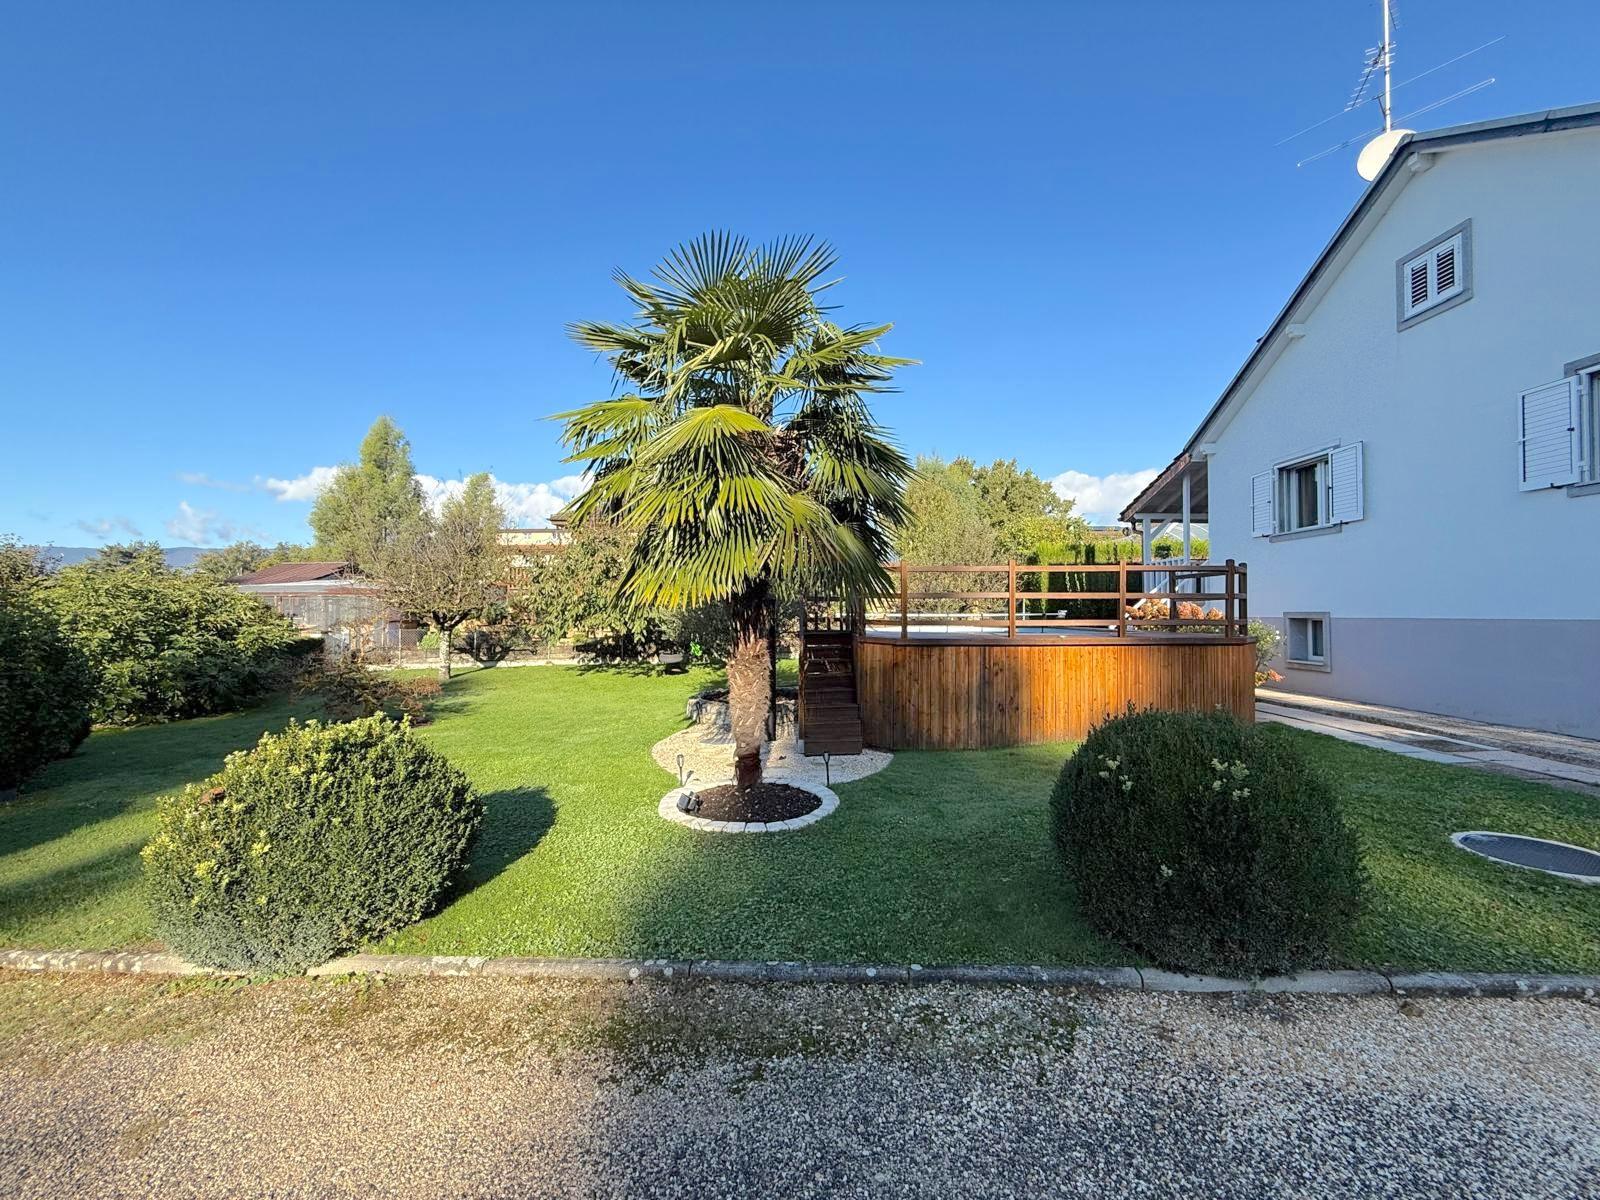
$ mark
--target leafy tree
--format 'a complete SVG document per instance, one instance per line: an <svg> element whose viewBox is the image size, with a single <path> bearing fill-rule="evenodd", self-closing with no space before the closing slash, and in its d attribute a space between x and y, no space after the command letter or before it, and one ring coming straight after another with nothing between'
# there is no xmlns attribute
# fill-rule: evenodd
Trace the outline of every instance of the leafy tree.
<svg viewBox="0 0 1600 1200"><path fill-rule="evenodd" d="M134 541L127 543L113 543L102 547L95 556L78 565L92 571L116 571L131 570L160 572L168 569L165 553L157 542L149 541Z"/></svg>
<svg viewBox="0 0 1600 1200"><path fill-rule="evenodd" d="M318 497L309 518L319 549L372 575L378 572L395 547L411 543L425 528L423 500L415 479L408 440L389 417L384 416L376 420L362 441L358 464L341 466L327 488Z"/></svg>
<svg viewBox="0 0 1600 1200"><path fill-rule="evenodd" d="M1030 551L1042 541L1064 541L1082 537L1087 528L1084 521L1071 515L1073 501L1059 497L1050 484L1030 470L1019 469L1015 459L997 460L987 466L980 466L965 458L958 458L952 465L969 476L977 494L979 511L994 533L1001 560L1025 561Z"/></svg>
<svg viewBox="0 0 1600 1200"><path fill-rule="evenodd" d="M881 565L889 546L883 526L899 520L908 464L871 418L864 397L888 390L893 370L912 361L879 355L872 347L891 326L843 328L829 320L820 298L836 258L831 248L798 238L757 247L729 234L710 234L674 251L643 282L619 272L616 280L637 307L631 324L580 322L571 328L577 342L608 357L625 393L562 415L573 461L587 463L594 482L569 508L575 521L595 516L616 523L636 537L620 592L633 604L679 610L725 602L734 634L728 671L738 787L746 788L760 780L762 737L770 690L766 649L778 597L803 587L881 593L888 585Z"/></svg>
<svg viewBox="0 0 1600 1200"><path fill-rule="evenodd" d="M450 679L451 635L464 621L480 614L500 597L505 562L498 543L505 516L496 501L488 473L471 475L462 493L447 500L437 518L425 518L409 539L394 543L379 565L390 602L398 609L430 621L440 632L439 677Z"/></svg>
<svg viewBox="0 0 1600 1200"><path fill-rule="evenodd" d="M713 604L680 610L654 609L630 602L622 592L637 537L631 530L596 517L570 527L568 538L558 552L533 556L517 574L507 602L512 620L533 637L546 642L558 642L572 634L583 640L605 639L604 649L618 657L642 658L666 647L685 647L693 643L711 660L724 662L731 648L728 613L723 605Z"/></svg>
<svg viewBox="0 0 1600 1200"><path fill-rule="evenodd" d="M207 551L197 557L191 565L191 570L196 574L219 580L227 580L259 570L265 565L270 553L267 549L254 541L241 540L227 546Z"/></svg>
<svg viewBox="0 0 1600 1200"><path fill-rule="evenodd" d="M253 598L215 579L170 570L145 554L119 569L94 560L63 569L51 577L40 592L67 634L89 660L101 682L94 717L103 722L173 719L224 711L253 699L278 680L278 669L300 636L292 623Z"/></svg>
<svg viewBox="0 0 1600 1200"><path fill-rule="evenodd" d="M965 457L946 462L934 456L918 459L916 475L905 492L909 519L897 530L896 545L907 562L920 565L1026 561L1040 543L1078 541L1086 535L1085 522L1071 515L1072 501L1058 497L1051 486L1030 470L1019 469L1015 460L998 460L984 467Z"/></svg>
<svg viewBox="0 0 1600 1200"><path fill-rule="evenodd" d="M47 762L72 753L88 733L97 682L86 656L64 635L54 614L42 601L45 562L34 547L23 547L13 537L0 538L0 795L12 791Z"/></svg>
<svg viewBox="0 0 1600 1200"><path fill-rule="evenodd" d="M39 547L24 544L14 535L0 535L0 589L27 588L41 581L55 564Z"/></svg>
<svg viewBox="0 0 1600 1200"><path fill-rule="evenodd" d="M262 569L277 564L322 561L322 552L318 547L301 543L281 541L270 548L255 569Z"/></svg>

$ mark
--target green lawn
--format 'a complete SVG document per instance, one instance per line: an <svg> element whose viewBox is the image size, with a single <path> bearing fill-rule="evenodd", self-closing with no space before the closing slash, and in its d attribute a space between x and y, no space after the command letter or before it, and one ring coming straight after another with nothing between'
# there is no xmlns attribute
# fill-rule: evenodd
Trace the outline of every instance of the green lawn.
<svg viewBox="0 0 1600 1200"><path fill-rule="evenodd" d="M382 944L384 950L474 954L696 956L916 962L1005 961L1112 963L1130 958L1082 927L1050 843L1045 801L1067 746L970 753L904 753L882 774L841 787L839 812L810 828L774 836L703 835L658 819L654 807L673 780L648 757L650 744L681 726L683 699L708 678L634 671L528 668L473 672L452 682L425 737L469 772L487 799L486 827L467 880L437 915ZM1341 782L1373 874L1373 902L1348 956L1352 963L1469 969L1600 970L1600 904L1594 891L1475 859L1449 846L1446 834L1462 828L1505 828L1600 845L1600 804L1580 795L1479 772L1413 761L1296 731L1275 731L1298 742ZM123 948L152 938L138 890L137 849L147 835L154 796L216 767L223 754L287 719L294 707L282 701L243 715L95 735L76 758L53 766L32 791L0 813L0 945Z"/></svg>

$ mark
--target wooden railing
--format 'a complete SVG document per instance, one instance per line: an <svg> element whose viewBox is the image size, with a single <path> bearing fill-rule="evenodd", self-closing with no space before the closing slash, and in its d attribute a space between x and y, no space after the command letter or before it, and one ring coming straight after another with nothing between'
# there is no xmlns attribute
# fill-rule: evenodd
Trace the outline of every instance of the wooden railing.
<svg viewBox="0 0 1600 1200"><path fill-rule="evenodd" d="M1229 559L1219 564L1178 564L1173 562L1096 564L1040 564L926 565L894 564L886 569L897 586L893 595L852 605L835 599L807 602L806 629L896 630L903 641L911 636L913 626L939 625L959 629L1005 630L1007 637L1016 637L1019 630L1091 630L1121 637L1145 633L1248 637L1248 578L1246 564ZM995 586L964 590L916 587L917 576L988 576L978 582L1005 583L1004 591ZM1053 574L1105 583L1097 589L1051 590L1048 585ZM1072 616L1090 605L1110 610L1101 615ZM1167 590L1145 590L1147 579L1159 579ZM943 606L957 605L956 610L926 611L930 603ZM995 615L988 605L1003 601L1004 609ZM1178 590L1181 583L1193 582L1195 591ZM1066 602L1072 606L1051 608L1050 602ZM1018 579L1044 586L1021 587ZM1204 590L1213 580L1222 590ZM1198 605L1185 614L1183 605Z"/></svg>

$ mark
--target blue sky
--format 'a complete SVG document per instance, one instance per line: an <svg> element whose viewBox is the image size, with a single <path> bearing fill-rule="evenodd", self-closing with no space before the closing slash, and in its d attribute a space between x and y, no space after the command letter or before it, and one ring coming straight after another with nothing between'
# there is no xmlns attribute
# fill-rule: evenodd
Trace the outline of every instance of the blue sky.
<svg viewBox="0 0 1600 1200"><path fill-rule="evenodd" d="M9 6L0 61L0 434L6 446L0 530L59 545L143 536L174 545L302 538L318 471L349 458L375 415L390 413L412 438L417 469L435 483L492 469L519 519L534 524L571 490L550 414L608 393L609 372L563 334L568 320L627 316L611 268L642 272L670 246L715 227L763 238L800 231L832 240L841 255L840 319L896 323L884 349L923 360L878 408L908 451L1016 458L1101 512L1118 507L1139 472L1162 466L1242 360L1359 192L1354 148L1299 170L1295 160L1376 123L1374 105L1282 147L1278 139L1341 108L1377 35L1377 3L916 4L78 3ZM1416 121L1423 128L1597 99L1592 0L1401 0L1397 80L1503 34L1506 41L1397 93L1397 114L1494 75L1497 84Z"/></svg>

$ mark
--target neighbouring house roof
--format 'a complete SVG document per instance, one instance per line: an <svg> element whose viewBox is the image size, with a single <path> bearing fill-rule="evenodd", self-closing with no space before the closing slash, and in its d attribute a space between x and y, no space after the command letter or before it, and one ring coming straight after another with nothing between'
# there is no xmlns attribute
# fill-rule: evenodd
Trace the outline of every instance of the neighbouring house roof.
<svg viewBox="0 0 1600 1200"><path fill-rule="evenodd" d="M350 562L334 562L317 562L285 563L267 567L232 579L231 583L245 585L289 584L322 581L344 577L354 572Z"/></svg>
<svg viewBox="0 0 1600 1200"><path fill-rule="evenodd" d="M1152 503L1163 485L1170 489L1211 423L1248 382L1254 370L1276 344L1285 327L1348 243L1366 226L1369 217L1382 216L1379 199L1407 178L1408 165L1419 156L1482 142L1600 126L1600 101L1587 104L1455 126L1413 135L1400 143L1377 178L1370 184L1239 369L1168 468L1120 512L1121 520L1131 520L1136 512L1159 511Z"/></svg>

